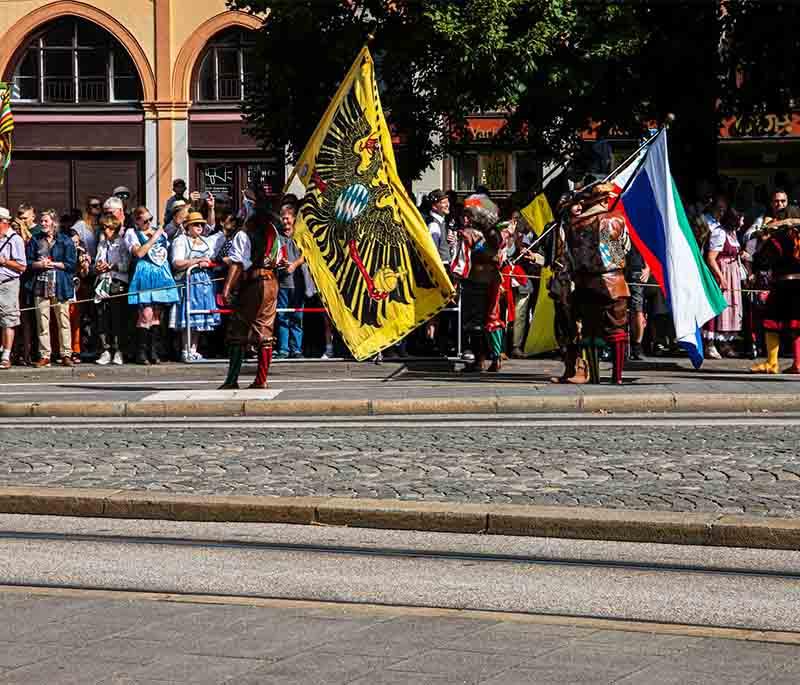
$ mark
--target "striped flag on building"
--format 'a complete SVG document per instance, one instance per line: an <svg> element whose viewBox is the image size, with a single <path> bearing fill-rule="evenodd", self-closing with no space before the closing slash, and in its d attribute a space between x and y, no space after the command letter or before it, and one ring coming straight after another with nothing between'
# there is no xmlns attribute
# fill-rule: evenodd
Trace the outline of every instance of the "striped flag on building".
<svg viewBox="0 0 800 685"><path fill-rule="evenodd" d="M11 90L10 85L3 82L0 86L0 186L4 181L6 172L9 167L11 162L12 142L12 136L14 128L14 122L11 107Z"/></svg>

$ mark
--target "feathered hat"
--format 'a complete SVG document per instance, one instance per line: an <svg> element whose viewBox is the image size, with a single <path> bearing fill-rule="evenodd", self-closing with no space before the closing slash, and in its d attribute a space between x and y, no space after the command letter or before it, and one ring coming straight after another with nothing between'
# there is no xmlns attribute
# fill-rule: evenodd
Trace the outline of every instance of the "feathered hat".
<svg viewBox="0 0 800 685"><path fill-rule="evenodd" d="M475 228L482 229L486 229L493 228L499 220L499 208L489 197L484 194L472 194L465 199L464 204L464 211L469 217L471 222Z"/></svg>

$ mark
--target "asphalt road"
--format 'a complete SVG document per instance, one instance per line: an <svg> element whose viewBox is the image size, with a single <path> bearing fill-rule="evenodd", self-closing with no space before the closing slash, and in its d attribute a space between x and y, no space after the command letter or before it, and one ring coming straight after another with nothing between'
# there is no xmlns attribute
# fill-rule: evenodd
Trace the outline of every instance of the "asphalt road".
<svg viewBox="0 0 800 685"><path fill-rule="evenodd" d="M798 635L760 631L797 631L800 553L492 537L254 524L207 524L0 516L0 683L30 684L237 683L401 684L631 683L785 684L800 678Z"/></svg>
<svg viewBox="0 0 800 685"><path fill-rule="evenodd" d="M474 536L395 531L391 532L257 524L231 526L115 521L53 518L41 523L37 517L1 516L0 525L0 585L73 587L163 593L227 595L563 615L779 631L799 631L800 553L747 551L741 555L707 548L563 541L531 540L508 537L487 541ZM248 539L232 539L232 532L247 531Z"/></svg>
<svg viewBox="0 0 800 685"><path fill-rule="evenodd" d="M170 423L108 421L21 422L2 430L3 449L0 455L0 486L26 485L146 489L204 494L316 495L416 500L596 506L651 510L765 514L794 517L800 505L800 457L797 450L799 430L797 419L745 417L709 418L572 418L537 420L512 417L502 421L462 417L411 417L401 421L301 421L293 422L174 421Z"/></svg>

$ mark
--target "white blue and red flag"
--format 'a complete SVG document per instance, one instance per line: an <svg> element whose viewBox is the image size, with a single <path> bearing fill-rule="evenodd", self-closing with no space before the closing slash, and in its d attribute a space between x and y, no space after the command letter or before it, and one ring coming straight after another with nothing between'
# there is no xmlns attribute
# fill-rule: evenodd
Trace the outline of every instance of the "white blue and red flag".
<svg viewBox="0 0 800 685"><path fill-rule="evenodd" d="M692 231L670 170L667 146L667 131L662 129L641 153L644 157L634 161L610 180L622 195L616 208L624 212L633 243L640 252L663 291L671 310L678 342L688 353L695 368L699 368L703 361L702 326L722 312L727 304L719 287L705 263Z"/></svg>

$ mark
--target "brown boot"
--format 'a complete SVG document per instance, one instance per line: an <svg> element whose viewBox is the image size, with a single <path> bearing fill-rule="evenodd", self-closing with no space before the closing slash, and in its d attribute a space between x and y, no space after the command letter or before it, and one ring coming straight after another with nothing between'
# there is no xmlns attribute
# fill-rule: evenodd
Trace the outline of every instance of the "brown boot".
<svg viewBox="0 0 800 685"><path fill-rule="evenodd" d="M577 358L575 365L575 371L574 375L566 379L565 382L571 384L586 384L590 381L587 362L581 358Z"/></svg>
<svg viewBox="0 0 800 685"><path fill-rule="evenodd" d="M576 346L571 345L567 347L564 359L564 364L565 366L563 374L559 377L552 377L549 379L550 383L557 384L561 384L566 383L568 378L575 376L576 364L578 357L578 351Z"/></svg>

